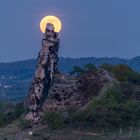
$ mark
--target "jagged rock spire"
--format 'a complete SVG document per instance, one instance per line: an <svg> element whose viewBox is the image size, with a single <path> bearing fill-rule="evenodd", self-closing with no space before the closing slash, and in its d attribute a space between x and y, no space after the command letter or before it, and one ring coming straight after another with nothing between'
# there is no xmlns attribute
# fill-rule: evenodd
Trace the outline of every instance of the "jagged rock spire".
<svg viewBox="0 0 140 140"><path fill-rule="evenodd" d="M42 106L44 102L47 97L49 88L50 88L53 82L53 79L55 75L58 71L58 53L60 41L57 37L58 35L58 33L54 32L54 27L53 25L49 23L46 27L46 31L42 40L42 47L38 55L37 62L37 66L34 78L31 84L29 92L28 101L29 112L26 118L35 121L37 121L40 117L39 113L41 112Z"/></svg>

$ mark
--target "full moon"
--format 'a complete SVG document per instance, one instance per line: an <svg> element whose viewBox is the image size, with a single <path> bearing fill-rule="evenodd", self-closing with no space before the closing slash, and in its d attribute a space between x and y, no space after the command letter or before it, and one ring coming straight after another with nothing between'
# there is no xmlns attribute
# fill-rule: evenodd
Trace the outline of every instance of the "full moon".
<svg viewBox="0 0 140 140"><path fill-rule="evenodd" d="M62 25L62 24L59 18L55 16L47 16L43 18L40 23L40 28L43 33L45 33L47 23L48 24L49 23L53 24L54 27L54 31L58 33L61 31Z"/></svg>

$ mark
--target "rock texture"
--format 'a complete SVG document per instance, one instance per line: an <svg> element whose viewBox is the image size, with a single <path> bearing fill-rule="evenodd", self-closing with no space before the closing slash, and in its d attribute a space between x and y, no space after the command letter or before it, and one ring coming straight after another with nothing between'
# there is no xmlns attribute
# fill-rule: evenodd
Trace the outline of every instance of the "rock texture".
<svg viewBox="0 0 140 140"><path fill-rule="evenodd" d="M48 97L45 102L43 108L44 111L61 111L65 110L69 107L73 107L78 108L83 107L95 96L97 96L101 94L101 92L100 91L106 86L112 82L113 78L108 73L108 72L102 69L97 70L99 71L94 72L90 72L83 75L79 77L76 77L65 74L59 73L59 74L55 76L55 80L53 86L50 88Z"/></svg>
<svg viewBox="0 0 140 140"><path fill-rule="evenodd" d="M28 106L30 111L26 117L28 119L36 121L39 119L39 113L41 112L42 106L48 94L48 90L53 82L54 76L57 72L58 66L58 58L59 40L57 37L58 33L54 32L54 28L52 24L47 24L46 31L44 35L44 39L42 41L42 46L41 50L38 55L37 62L37 66L34 78L31 84L31 86L29 92L28 101Z"/></svg>

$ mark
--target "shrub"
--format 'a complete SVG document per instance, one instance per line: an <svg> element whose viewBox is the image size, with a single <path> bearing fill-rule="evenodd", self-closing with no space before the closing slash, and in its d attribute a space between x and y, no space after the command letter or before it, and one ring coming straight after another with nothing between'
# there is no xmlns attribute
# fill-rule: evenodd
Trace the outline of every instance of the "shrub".
<svg viewBox="0 0 140 140"><path fill-rule="evenodd" d="M33 123L29 120L21 119L19 121L19 126L24 129L25 128L30 128L31 127L31 123Z"/></svg>
<svg viewBox="0 0 140 140"><path fill-rule="evenodd" d="M82 68L78 66L74 66L72 72L71 70L70 74L78 76L83 74L84 73L84 69L82 69Z"/></svg>
<svg viewBox="0 0 140 140"><path fill-rule="evenodd" d="M54 129L63 128L65 124L63 119L60 113L56 112L46 112L43 117L42 119L42 123L47 123L48 124L50 128Z"/></svg>
<svg viewBox="0 0 140 140"><path fill-rule="evenodd" d="M78 66L74 66L72 71L69 73L76 76L79 76L88 72L96 72L97 70L96 66L93 66L95 65L88 63L90 64L87 64L82 68Z"/></svg>
<svg viewBox="0 0 140 140"><path fill-rule="evenodd" d="M4 121L5 117L4 113L1 112L0 115L0 126L3 126L5 122Z"/></svg>
<svg viewBox="0 0 140 140"><path fill-rule="evenodd" d="M121 126L126 127L139 125L140 107L140 102L135 100L126 100L125 96L122 92L117 84L114 84L114 85L108 88L102 96L94 98L88 106L84 110L78 111L73 109L69 109L69 114L72 122L80 124L89 124L89 126L94 126L100 128L117 128Z"/></svg>
<svg viewBox="0 0 140 140"><path fill-rule="evenodd" d="M120 104L123 100L123 96L124 96L120 89L118 85L114 85L110 87L105 91L104 95L99 98L98 97L94 99L93 100L92 102L86 110L87 119L97 125L95 126L102 127L109 127L113 126L118 127L118 126L120 123L120 119L119 112Z"/></svg>
<svg viewBox="0 0 140 140"><path fill-rule="evenodd" d="M101 67L114 74L115 78L119 81L123 82L127 81L131 82L135 84L140 84L140 74L129 67L128 65L124 64L113 65L107 64L103 64Z"/></svg>
<svg viewBox="0 0 140 140"><path fill-rule="evenodd" d="M120 109L121 120L122 120L121 122L123 126L136 126L134 127L138 126L139 128L140 124L140 118L139 120L140 112L140 101L138 101L134 99L130 99L128 100L122 104L121 108Z"/></svg>
<svg viewBox="0 0 140 140"><path fill-rule="evenodd" d="M111 87L106 91L105 92L103 97L102 95L99 99L98 97L94 99L93 100L91 104L83 111L86 113L84 113L86 117L84 117L85 119L85 121L89 121L93 124L98 127L105 128L117 128L121 126L124 127L136 126L140 126L140 118L139 120L140 112L140 101L138 101L134 99L125 99L123 94L117 85Z"/></svg>
<svg viewBox="0 0 140 140"><path fill-rule="evenodd" d="M15 120L19 119L25 112L25 109L24 109L22 104L15 104L17 105L9 104L5 104L1 103L0 110L0 126L3 126L8 124Z"/></svg>
<svg viewBox="0 0 140 140"><path fill-rule="evenodd" d="M5 115L6 119L5 117L5 121L10 122L20 118L22 114L23 115L25 112L25 110L21 104L15 105L15 109L14 107L13 109L8 111Z"/></svg>
<svg viewBox="0 0 140 140"><path fill-rule="evenodd" d="M88 63L90 64L86 64L84 67L85 72L92 72L97 70L96 66L92 64Z"/></svg>

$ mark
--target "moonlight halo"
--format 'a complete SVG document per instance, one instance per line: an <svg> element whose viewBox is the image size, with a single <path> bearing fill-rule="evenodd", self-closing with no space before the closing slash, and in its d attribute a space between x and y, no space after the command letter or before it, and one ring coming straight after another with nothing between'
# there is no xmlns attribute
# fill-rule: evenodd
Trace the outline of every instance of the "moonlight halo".
<svg viewBox="0 0 140 140"><path fill-rule="evenodd" d="M40 24L40 28L43 33L45 33L46 27L47 24L50 23L54 25L54 31L58 33L61 31L62 25L62 24L59 18L55 16L51 15L47 16L46 16L41 20Z"/></svg>

